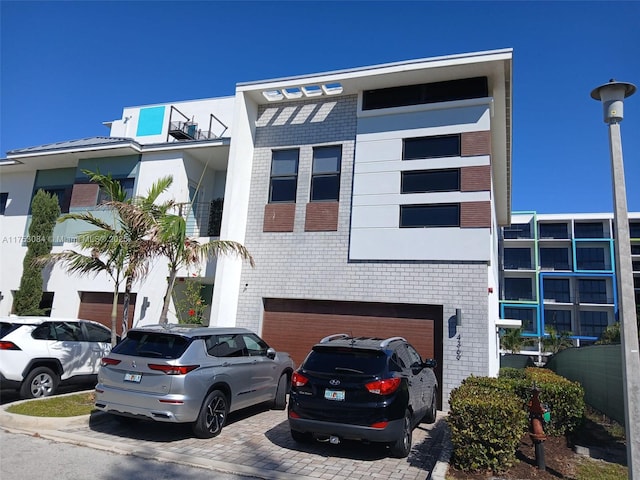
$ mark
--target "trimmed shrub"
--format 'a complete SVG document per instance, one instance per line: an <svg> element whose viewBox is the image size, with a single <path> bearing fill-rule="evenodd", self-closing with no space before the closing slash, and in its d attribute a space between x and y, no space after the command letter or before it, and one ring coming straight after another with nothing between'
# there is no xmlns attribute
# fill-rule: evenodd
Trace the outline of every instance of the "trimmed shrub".
<svg viewBox="0 0 640 480"><path fill-rule="evenodd" d="M490 470L496 472L504 471L515 463L517 447L527 427L527 416L522 404L522 400L510 391L510 387L497 379L485 377L468 377L461 386L451 391L448 421L451 431L451 438L454 449L451 463L458 469L470 471Z"/></svg>
<svg viewBox="0 0 640 480"><path fill-rule="evenodd" d="M499 379L526 379L526 374L524 369L515 368L509 367L504 367L499 369Z"/></svg>

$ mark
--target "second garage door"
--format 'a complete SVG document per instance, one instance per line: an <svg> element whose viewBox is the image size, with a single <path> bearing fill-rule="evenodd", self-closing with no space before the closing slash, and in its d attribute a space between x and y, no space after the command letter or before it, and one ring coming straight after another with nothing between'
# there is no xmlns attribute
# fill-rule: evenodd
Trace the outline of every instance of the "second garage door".
<svg viewBox="0 0 640 480"><path fill-rule="evenodd" d="M399 336L406 338L419 352L423 358L435 358L438 363L436 374L441 383L442 353L442 306L431 305L399 304L366 302L323 301L280 299L265 299L262 337L277 350L289 352L297 366L301 363L314 344L327 335L338 333L346 333L353 336L370 336L384 338Z"/></svg>

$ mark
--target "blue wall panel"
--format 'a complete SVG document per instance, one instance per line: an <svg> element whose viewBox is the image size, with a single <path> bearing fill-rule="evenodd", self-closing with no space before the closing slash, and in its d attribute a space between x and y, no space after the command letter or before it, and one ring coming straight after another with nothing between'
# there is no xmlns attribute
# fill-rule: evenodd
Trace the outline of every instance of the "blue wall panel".
<svg viewBox="0 0 640 480"><path fill-rule="evenodd" d="M165 110L165 106L160 106L158 107L152 107L140 109L137 131L137 136L157 135L162 133Z"/></svg>

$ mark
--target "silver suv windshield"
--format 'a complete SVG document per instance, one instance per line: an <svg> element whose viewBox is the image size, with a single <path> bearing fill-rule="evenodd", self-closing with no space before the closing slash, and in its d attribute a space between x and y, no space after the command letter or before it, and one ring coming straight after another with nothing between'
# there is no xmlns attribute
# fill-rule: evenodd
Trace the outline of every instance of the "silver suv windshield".
<svg viewBox="0 0 640 480"><path fill-rule="evenodd" d="M135 331L130 331L125 339L111 351L116 354L135 356L154 358L175 359L180 358L190 344L192 340L181 336L157 332Z"/></svg>

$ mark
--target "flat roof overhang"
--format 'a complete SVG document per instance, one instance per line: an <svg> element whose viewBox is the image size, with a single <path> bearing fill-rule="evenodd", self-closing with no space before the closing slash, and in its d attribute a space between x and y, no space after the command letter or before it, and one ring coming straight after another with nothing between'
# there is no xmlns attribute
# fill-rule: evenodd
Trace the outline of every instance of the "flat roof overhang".
<svg viewBox="0 0 640 480"><path fill-rule="evenodd" d="M6 158L0 160L0 171L5 173L40 170L55 168L65 168L76 167L80 159L104 158L156 153L165 153L175 151L182 151L201 162L216 170L226 170L228 161L230 138L219 138L219 139L196 142L177 142L141 145L132 140L88 147L70 147L43 149L38 151L12 154L8 154Z"/></svg>

